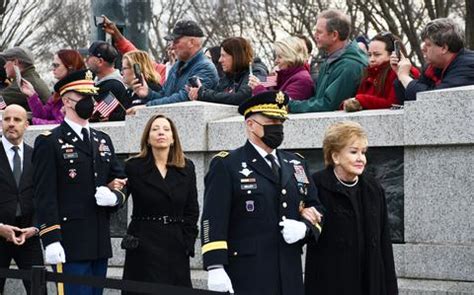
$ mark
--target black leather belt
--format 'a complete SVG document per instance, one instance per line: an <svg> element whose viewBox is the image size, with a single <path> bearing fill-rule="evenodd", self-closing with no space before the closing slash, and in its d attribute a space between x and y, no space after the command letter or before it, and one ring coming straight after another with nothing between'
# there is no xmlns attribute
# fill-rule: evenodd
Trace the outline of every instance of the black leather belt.
<svg viewBox="0 0 474 295"><path fill-rule="evenodd" d="M132 216L131 219L135 221L145 221L156 222L164 224L164 225L174 223L184 223L184 219L183 218L167 216Z"/></svg>

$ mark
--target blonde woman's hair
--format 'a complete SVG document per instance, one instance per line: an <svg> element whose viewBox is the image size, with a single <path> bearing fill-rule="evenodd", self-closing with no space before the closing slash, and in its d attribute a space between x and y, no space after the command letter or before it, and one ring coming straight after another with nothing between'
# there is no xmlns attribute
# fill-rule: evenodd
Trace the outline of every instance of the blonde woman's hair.
<svg viewBox="0 0 474 295"><path fill-rule="evenodd" d="M159 84L161 79L160 75L156 71L152 60L147 52L140 50L134 50L127 53L123 55L123 59L126 59L129 63L131 67L137 63L140 65L142 73L144 74L146 81L151 81L156 84Z"/></svg>
<svg viewBox="0 0 474 295"><path fill-rule="evenodd" d="M303 40L297 37L291 36L275 42L274 47L276 55L279 55L284 62L290 67L302 66L306 62L308 58L308 54L306 45Z"/></svg>
<svg viewBox="0 0 474 295"><path fill-rule="evenodd" d="M345 147L355 140L367 140L367 135L365 131L359 123L351 121L343 121L332 124L328 127L325 133L323 144L323 151L325 166L334 166L334 163L332 157L333 154L341 151Z"/></svg>

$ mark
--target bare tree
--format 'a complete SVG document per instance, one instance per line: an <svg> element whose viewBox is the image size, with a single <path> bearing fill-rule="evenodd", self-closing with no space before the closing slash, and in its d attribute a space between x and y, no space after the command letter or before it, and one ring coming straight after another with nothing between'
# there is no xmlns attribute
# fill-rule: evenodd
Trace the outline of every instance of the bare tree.
<svg viewBox="0 0 474 295"><path fill-rule="evenodd" d="M2 0L0 3L0 24L1 28L0 41L0 49L3 49L14 46L29 45L28 42L32 41L34 34L41 30L46 22L47 23L56 12L61 5L61 1L53 1L49 0L45 1L37 0Z"/></svg>
<svg viewBox="0 0 474 295"><path fill-rule="evenodd" d="M190 7L188 1L178 0L157 0L152 2L153 10L151 29L149 36L149 49L157 61L162 59L166 49L166 41L163 39L171 30L177 21L187 15Z"/></svg>
<svg viewBox="0 0 474 295"><path fill-rule="evenodd" d="M89 20L89 15L90 7L83 3L71 0L63 1L61 6L57 8L56 12L48 22L43 25L43 30L33 39L32 48L37 48L37 54L42 57L43 60L50 60L55 51L62 48L79 49L88 46L90 25Z"/></svg>

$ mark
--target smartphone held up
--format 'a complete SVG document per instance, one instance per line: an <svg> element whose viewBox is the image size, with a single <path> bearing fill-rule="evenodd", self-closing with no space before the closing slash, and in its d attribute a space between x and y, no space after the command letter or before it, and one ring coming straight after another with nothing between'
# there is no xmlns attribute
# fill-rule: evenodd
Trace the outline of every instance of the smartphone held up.
<svg viewBox="0 0 474 295"><path fill-rule="evenodd" d="M21 72L18 66L14 65L13 67L15 74L16 81L19 88L21 88L22 81L22 77Z"/></svg>
<svg viewBox="0 0 474 295"><path fill-rule="evenodd" d="M142 73L141 69L140 64L137 63L133 64L133 69L136 80L137 79L138 79L142 86L143 84L143 80Z"/></svg>
<svg viewBox="0 0 474 295"><path fill-rule="evenodd" d="M103 16L94 16L94 23L96 27L99 27L104 25L104 22L105 20Z"/></svg>
<svg viewBox="0 0 474 295"><path fill-rule="evenodd" d="M400 42L396 40L395 42L394 40L394 50L396 55L399 60L401 59L401 49Z"/></svg>

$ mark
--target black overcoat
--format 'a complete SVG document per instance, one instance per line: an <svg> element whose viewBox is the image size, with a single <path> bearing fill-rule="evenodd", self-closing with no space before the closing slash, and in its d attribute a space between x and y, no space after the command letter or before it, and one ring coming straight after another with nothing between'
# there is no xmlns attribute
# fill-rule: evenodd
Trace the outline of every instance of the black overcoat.
<svg viewBox="0 0 474 295"><path fill-rule="evenodd" d="M324 228L317 244L309 242L307 250L305 274L305 286L307 295L393 295L398 293L394 262L387 215L387 210L384 190L376 180L367 175L360 175L359 180L359 195L362 199L362 205L365 218L362 218L358 212L354 200L344 193L343 185L336 179L332 166L314 174L313 178L318 189L320 199L326 210L324 222ZM358 224L361 217L365 234L365 246L364 257L359 257ZM365 276L361 274L361 259L364 259L364 268ZM362 281L365 277L366 293L362 293Z"/></svg>
<svg viewBox="0 0 474 295"><path fill-rule="evenodd" d="M198 231L197 222L199 215L199 208L197 198L196 178L194 164L187 158L185 168L168 167L167 176L163 179L151 156L144 158L133 158L126 162L126 172L128 179L128 190L131 194L133 201L133 211L132 220L128 229L128 234L138 238L139 242L138 248L126 251L126 256L124 270L124 279L135 280L191 287L189 257L194 255L194 246ZM166 224L161 220L155 220L166 216L172 222Z"/></svg>

